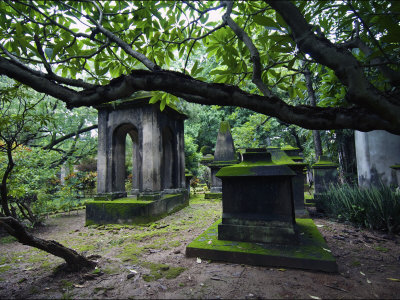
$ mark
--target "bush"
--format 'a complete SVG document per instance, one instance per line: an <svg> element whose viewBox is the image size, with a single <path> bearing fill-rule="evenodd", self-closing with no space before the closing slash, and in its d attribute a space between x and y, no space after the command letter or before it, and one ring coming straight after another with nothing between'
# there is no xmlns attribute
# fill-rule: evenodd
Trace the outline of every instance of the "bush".
<svg viewBox="0 0 400 300"><path fill-rule="evenodd" d="M395 193L391 188L382 184L379 187L361 188L344 184L346 185L332 186L326 193L321 195L320 201L317 202L317 209L324 211L328 215L341 221L348 221L358 225L372 229L384 230L392 233L396 233L400 232L400 195Z"/></svg>

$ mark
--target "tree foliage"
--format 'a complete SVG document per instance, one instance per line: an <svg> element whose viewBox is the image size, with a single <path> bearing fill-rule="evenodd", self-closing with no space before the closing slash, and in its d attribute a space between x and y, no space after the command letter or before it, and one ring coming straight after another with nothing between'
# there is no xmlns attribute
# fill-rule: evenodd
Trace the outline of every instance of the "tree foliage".
<svg viewBox="0 0 400 300"><path fill-rule="evenodd" d="M375 129L383 129L400 134L399 69L400 4L396 1L285 1L277 0L255 1L59 1L6 1L0 2L0 73L65 102L69 108L95 105L126 97L139 90L163 91L169 94L161 99L161 107L179 97L191 102L210 105L243 107L309 129L334 129L349 128L367 131ZM315 88L322 101L315 107L308 105L304 71L309 69L316 81ZM204 74L204 60L212 60L216 63ZM205 49L205 53L195 59L191 58L197 49Z"/></svg>

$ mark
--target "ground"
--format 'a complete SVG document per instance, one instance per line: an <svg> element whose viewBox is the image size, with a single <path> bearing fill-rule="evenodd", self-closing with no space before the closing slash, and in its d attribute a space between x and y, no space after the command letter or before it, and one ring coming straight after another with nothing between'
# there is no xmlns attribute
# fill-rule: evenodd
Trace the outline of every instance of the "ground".
<svg viewBox="0 0 400 300"><path fill-rule="evenodd" d="M221 216L221 200L204 200L202 195L191 199L188 207L149 226L115 226L85 227L85 214L83 210L47 218L45 227L38 228L34 233L39 237L58 241L98 260L98 268L92 272L73 273L67 274L55 271L63 261L44 252L20 244L7 237L0 239L0 298L63 298L116 298L120 299L151 298L239 298L243 299L272 298L307 298L311 299L326 298L400 298L400 237L379 232L356 228L348 224L337 223L317 215L311 210L312 216L338 263L340 273L334 274L291 269L261 267L210 261L185 257L185 247Z"/></svg>

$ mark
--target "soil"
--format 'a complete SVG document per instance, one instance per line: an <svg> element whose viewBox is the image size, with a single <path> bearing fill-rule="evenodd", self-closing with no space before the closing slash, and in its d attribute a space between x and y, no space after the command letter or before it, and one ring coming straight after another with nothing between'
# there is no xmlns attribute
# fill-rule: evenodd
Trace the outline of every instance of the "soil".
<svg viewBox="0 0 400 300"><path fill-rule="evenodd" d="M0 239L0 298L61 298L65 299L76 298L114 298L121 299L166 298L170 299L183 298L236 298L247 299L270 298L300 298L304 299L345 298L400 298L400 236L357 228L349 224L338 223L322 217L310 209L311 215L337 261L339 273L333 274L292 269L261 267L203 260L185 257L185 247L221 216L221 200L205 200L201 197L195 197L186 208L149 226L93 226L85 227L85 210L50 217L45 220L46 226L36 229L33 233L42 238L56 240L98 261L98 268L90 272L68 273L56 270L64 261L44 252L23 245L7 237Z"/></svg>

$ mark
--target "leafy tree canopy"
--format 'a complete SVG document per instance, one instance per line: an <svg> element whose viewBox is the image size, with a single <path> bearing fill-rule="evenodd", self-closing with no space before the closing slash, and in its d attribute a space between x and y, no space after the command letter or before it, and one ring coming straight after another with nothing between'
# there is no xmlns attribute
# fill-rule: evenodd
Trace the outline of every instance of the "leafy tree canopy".
<svg viewBox="0 0 400 300"><path fill-rule="evenodd" d="M0 73L65 102L68 107L91 106L126 97L139 90L168 92L161 100L161 107L179 97L190 102L211 105L243 107L309 129L331 129L350 128L365 131L381 128L400 135L399 59L400 55L400 1L288 1L276 0L254 1L19 1L0 1ZM317 93L322 101L316 106L307 105L305 75L306 71L312 73ZM204 73L204 61L213 61ZM192 57L193 52L199 51L203 54Z"/></svg>

